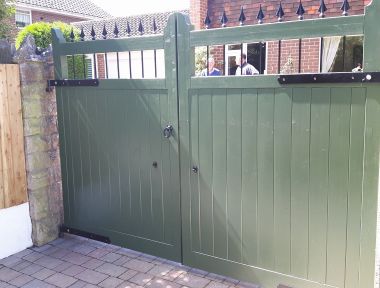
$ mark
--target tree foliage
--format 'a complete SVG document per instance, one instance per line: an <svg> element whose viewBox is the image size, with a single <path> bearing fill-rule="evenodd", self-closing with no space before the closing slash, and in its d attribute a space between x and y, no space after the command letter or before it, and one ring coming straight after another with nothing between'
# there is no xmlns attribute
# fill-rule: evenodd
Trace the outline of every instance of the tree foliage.
<svg viewBox="0 0 380 288"><path fill-rule="evenodd" d="M35 41L36 46L45 49L52 43L52 37L51 28L57 28L61 30L66 41L71 41L70 36L72 29L75 36L74 41L78 41L80 32L78 29L68 24L61 22L55 22L51 23L43 22L37 22L23 28L18 34L16 40L16 48L18 49L23 41L28 35L32 35ZM75 78L80 79L87 78L87 63L82 55L75 55L73 60L72 56L67 56L69 77L71 79Z"/></svg>
<svg viewBox="0 0 380 288"><path fill-rule="evenodd" d="M15 11L14 4L13 6L13 1L4 0L0 0L0 39L9 37L10 35L9 34L12 29L11 28L12 23L13 25L12 16L14 15Z"/></svg>

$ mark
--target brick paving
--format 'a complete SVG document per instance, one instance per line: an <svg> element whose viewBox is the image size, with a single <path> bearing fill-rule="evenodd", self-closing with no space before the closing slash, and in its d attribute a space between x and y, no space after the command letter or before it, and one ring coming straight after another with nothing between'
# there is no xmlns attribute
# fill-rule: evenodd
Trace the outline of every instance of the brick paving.
<svg viewBox="0 0 380 288"><path fill-rule="evenodd" d="M30 248L16 254L0 260L0 288L22 287L27 288L52 288L56 287L65 288L89 288L93 287L114 288L138 288L142 287L149 288L255 288L259 286L241 282L237 280L195 269L167 260L116 246L95 241L76 236L66 234L61 238L41 247Z"/></svg>

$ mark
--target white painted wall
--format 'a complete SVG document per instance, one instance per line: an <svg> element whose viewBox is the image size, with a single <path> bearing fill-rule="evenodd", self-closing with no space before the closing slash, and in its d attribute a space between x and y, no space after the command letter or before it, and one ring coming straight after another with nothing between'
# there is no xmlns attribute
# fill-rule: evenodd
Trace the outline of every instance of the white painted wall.
<svg viewBox="0 0 380 288"><path fill-rule="evenodd" d="M33 245L31 236L32 230L32 226L29 211L29 203L25 203L14 207L4 209L0 209L0 259L1 259L21 251Z"/></svg>

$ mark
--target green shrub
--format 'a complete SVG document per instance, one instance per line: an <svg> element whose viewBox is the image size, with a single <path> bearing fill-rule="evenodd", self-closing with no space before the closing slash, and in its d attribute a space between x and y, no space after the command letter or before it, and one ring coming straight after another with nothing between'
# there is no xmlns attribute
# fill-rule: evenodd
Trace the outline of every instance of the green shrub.
<svg viewBox="0 0 380 288"><path fill-rule="evenodd" d="M51 28L57 28L61 30L66 41L71 41L70 35L73 28L75 37L74 41L78 41L80 32L78 29L68 24L61 22L48 23L46 22L37 22L23 28L18 34L16 40L16 48L18 49L23 41L28 35L32 35L34 37L36 46L44 49L48 47L52 42L52 37ZM77 55L74 57L75 67L75 74L74 72L73 65L72 56L67 56L68 66L68 74L70 80L75 78L80 79L84 78L84 71L87 67L86 61L83 61L83 55ZM86 79L88 76L86 71L86 73Z"/></svg>
<svg viewBox="0 0 380 288"><path fill-rule="evenodd" d="M12 21L9 21L14 14L15 13L14 2L13 0L0 0L0 39L10 37L10 33L12 29L11 25Z"/></svg>

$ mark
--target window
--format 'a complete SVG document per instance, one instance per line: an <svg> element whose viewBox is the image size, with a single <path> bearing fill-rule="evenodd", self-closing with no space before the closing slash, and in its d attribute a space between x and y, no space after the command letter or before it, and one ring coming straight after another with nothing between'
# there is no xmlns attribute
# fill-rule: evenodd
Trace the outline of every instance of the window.
<svg viewBox="0 0 380 288"><path fill-rule="evenodd" d="M15 17L16 25L18 28L22 28L30 24L31 24L31 11L20 10L16 10Z"/></svg>
<svg viewBox="0 0 380 288"><path fill-rule="evenodd" d="M243 49L241 49L241 44L226 45L225 61L226 65L226 71L228 71L228 75L235 75L238 65L236 61L240 57L241 53L247 55L247 62L255 67L261 74L265 74L266 66L266 43L243 43Z"/></svg>
<svg viewBox="0 0 380 288"><path fill-rule="evenodd" d="M322 72L350 72L357 67L362 65L363 57L363 36L344 36L342 37L339 36L335 37L328 37L324 38L322 46Z"/></svg>

